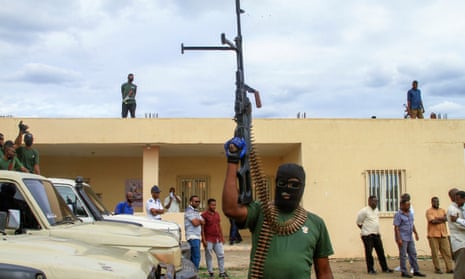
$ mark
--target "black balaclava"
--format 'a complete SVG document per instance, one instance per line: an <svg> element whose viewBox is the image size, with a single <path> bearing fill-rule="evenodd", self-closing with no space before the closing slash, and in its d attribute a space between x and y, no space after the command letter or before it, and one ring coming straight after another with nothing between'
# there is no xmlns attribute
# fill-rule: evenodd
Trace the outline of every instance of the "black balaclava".
<svg viewBox="0 0 465 279"><path fill-rule="evenodd" d="M297 208L302 198L305 186L305 171L301 166L296 164L289 163L281 165L278 169L276 177L276 186L278 181L282 180L287 182L290 178L297 178L302 185L296 189L287 187L283 188L275 186L275 204L279 210L286 212L291 212ZM290 199L284 199L281 195L286 194L290 195Z"/></svg>
<svg viewBox="0 0 465 279"><path fill-rule="evenodd" d="M28 134L30 133L24 135L24 140L25 144L27 147L31 147L33 143L33 138L32 134Z"/></svg>

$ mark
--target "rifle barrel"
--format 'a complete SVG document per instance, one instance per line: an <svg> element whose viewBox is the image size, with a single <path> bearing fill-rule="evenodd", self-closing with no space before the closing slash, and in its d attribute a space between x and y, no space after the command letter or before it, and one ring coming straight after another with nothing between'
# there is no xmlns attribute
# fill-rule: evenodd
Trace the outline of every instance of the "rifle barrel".
<svg viewBox="0 0 465 279"><path fill-rule="evenodd" d="M236 48L223 46L184 46L182 43L181 50L182 54L183 54L185 50L232 50L236 51Z"/></svg>

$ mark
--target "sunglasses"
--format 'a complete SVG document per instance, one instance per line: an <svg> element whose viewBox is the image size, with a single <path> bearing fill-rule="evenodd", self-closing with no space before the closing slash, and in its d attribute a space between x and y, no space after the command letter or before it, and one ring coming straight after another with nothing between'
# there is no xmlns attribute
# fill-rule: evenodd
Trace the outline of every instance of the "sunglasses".
<svg viewBox="0 0 465 279"><path fill-rule="evenodd" d="M303 184L299 181L293 181L281 180L277 180L276 185L276 186L280 188L284 188L299 189L302 185Z"/></svg>

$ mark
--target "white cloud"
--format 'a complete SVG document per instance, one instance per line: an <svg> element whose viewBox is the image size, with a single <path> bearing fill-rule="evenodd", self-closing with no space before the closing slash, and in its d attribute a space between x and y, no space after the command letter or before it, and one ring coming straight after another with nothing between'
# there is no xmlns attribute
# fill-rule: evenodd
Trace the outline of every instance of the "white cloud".
<svg viewBox="0 0 465 279"><path fill-rule="evenodd" d="M435 112L437 114L447 115L449 119L450 118L456 118L456 115L462 115L465 108L465 106L463 105L448 101L444 101L444 102L431 106L430 109L431 112Z"/></svg>
<svg viewBox="0 0 465 279"><path fill-rule="evenodd" d="M9 79L19 82L34 83L43 84L41 83L60 84L67 84L75 82L79 78L79 74L71 70L38 63L28 63L19 71L13 74Z"/></svg>
<svg viewBox="0 0 465 279"><path fill-rule="evenodd" d="M155 112L161 117L232 117L234 103L236 59L233 51L189 51L181 56L180 45L219 46L221 32L232 42L236 35L236 19L234 1L179 0L63 1L44 0L35 2L20 0L2 6L0 13L0 58L2 62L0 84L5 91L16 93L1 104L0 114L6 114L48 117L120 117L120 87L129 72L134 72L139 90L137 115ZM241 15L246 82L260 91L264 108L254 111L255 117L295 117L298 112L306 112L308 117L344 117L365 118L375 115L379 118L400 118L411 81L418 78L426 107L431 110L449 112L449 118L465 118L465 94L464 59L463 54L465 20L461 14L465 7L463 1L401 0L375 2L367 0L342 1L264 0L260 1L242 0L241 7L246 11Z"/></svg>

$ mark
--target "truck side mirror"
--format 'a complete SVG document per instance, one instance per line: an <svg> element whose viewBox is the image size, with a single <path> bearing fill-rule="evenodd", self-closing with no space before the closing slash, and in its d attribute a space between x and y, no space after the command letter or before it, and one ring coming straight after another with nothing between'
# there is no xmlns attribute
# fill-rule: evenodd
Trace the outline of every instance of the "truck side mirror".
<svg viewBox="0 0 465 279"><path fill-rule="evenodd" d="M21 221L20 220L20 210L14 209L9 209L8 212L8 219L7 228L11 229L15 229L15 230L20 228Z"/></svg>
<svg viewBox="0 0 465 279"><path fill-rule="evenodd" d="M80 189L84 186L83 185L84 180L82 176L77 176L75 180L76 184L76 188Z"/></svg>

